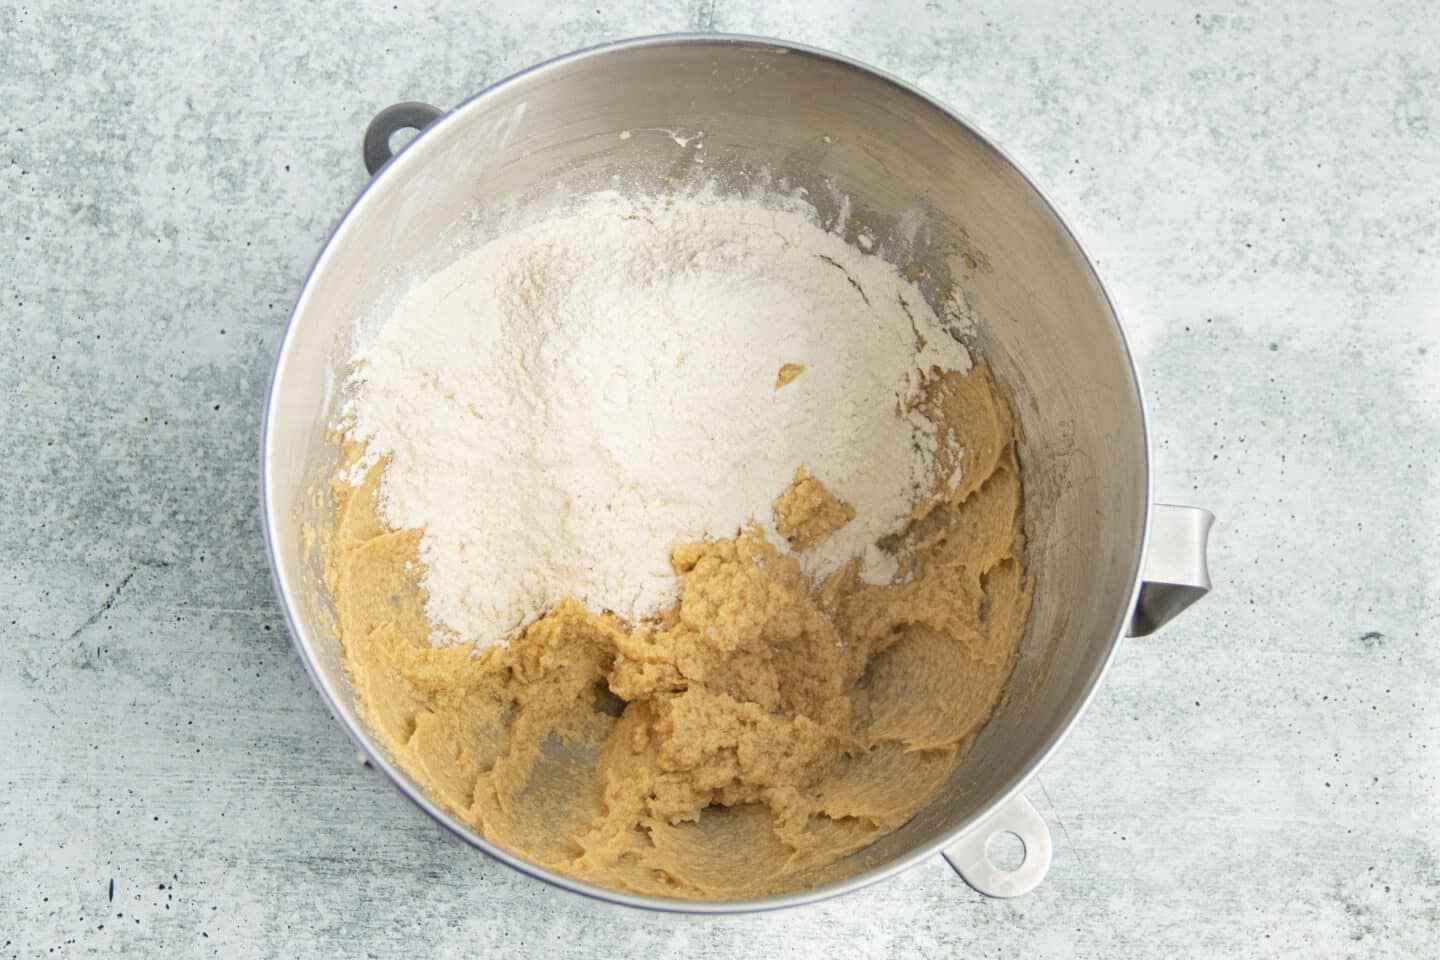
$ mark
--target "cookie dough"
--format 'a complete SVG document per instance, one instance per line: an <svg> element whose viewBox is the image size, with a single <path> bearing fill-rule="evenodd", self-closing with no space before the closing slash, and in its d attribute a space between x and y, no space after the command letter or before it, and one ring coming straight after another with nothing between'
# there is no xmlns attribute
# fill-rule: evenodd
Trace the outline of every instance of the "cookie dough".
<svg viewBox="0 0 1440 960"><path fill-rule="evenodd" d="M838 498L802 467L797 469L794 480L775 502L773 514L777 531L785 538L792 548L803 552L822 542L853 519L856 513L851 506Z"/></svg>
<svg viewBox="0 0 1440 960"><path fill-rule="evenodd" d="M907 526L881 544L902 559L893 585L862 584L853 563L819 584L807 581L792 554L779 552L755 529L741 530L734 539L677 545L671 563L684 578L682 599L654 622L630 624L567 599L501 647L431 646L420 581L419 530L387 530L376 514L381 462L358 485L336 484L337 524L327 546L326 581L335 602L338 630L361 713L400 764L443 806L495 843L551 869L616 889L681 898L735 899L805 888L865 869L864 848L912 818L948 776L1002 696L1030 606L1031 584L1025 572L1021 493L1011 414L983 363L964 374L945 374L929 387L922 407L956 442L942 444L933 496L916 507ZM777 491L776 518L794 550L805 550L843 524L848 507L804 473L788 491ZM958 448L961 463L944 462Z"/></svg>
<svg viewBox="0 0 1440 960"><path fill-rule="evenodd" d="M791 383L803 373L805 369L805 364L787 363L781 366L776 378L775 389L777 390Z"/></svg>

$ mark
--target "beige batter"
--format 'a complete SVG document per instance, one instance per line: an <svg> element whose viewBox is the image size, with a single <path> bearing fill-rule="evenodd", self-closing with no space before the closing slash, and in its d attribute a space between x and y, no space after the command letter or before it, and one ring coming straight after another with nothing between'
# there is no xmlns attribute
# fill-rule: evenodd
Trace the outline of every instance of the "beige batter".
<svg viewBox="0 0 1440 960"><path fill-rule="evenodd" d="M957 465L938 458L935 494L886 545L904 558L893 586L864 585L852 566L815 585L753 529L730 540L678 545L671 563L684 577L682 600L655 622L630 625L566 600L502 647L430 646L417 552L419 530L387 530L377 516L376 491L384 465L376 465L359 487L337 484L338 521L327 550L326 581L335 598L340 636L361 712L396 758L446 808L500 846L563 873L628 891L674 897L727 899L766 895L832 880L861 868L845 858L910 820L947 777L1001 697L1030 606L1031 586L1024 567L1020 488L1011 414L982 363L966 374L948 373L928 389L924 412L954 434L963 453L959 485L947 484ZM776 524L795 551L811 548L849 520L851 509L803 471L775 503Z"/></svg>

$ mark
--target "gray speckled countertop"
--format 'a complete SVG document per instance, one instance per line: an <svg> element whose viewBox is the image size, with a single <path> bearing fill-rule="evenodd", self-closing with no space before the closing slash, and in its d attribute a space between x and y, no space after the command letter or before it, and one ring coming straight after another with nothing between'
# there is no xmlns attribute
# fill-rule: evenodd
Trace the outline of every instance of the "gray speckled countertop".
<svg viewBox="0 0 1440 960"><path fill-rule="evenodd" d="M1295 4L827 4L791 0L499 5L172 0L115 7L60 1L0 8L0 636L0 957L134 952L138 956L772 955L777 956L1424 956L1440 936L1440 305L1440 26L1421 0ZM364 182L357 137L374 110L400 98L448 104L532 62L605 39L685 28L771 34L832 48L891 70L954 105L1011 150L1077 225L1128 320L1148 387L1161 497L1209 506L1220 516L1210 553L1218 591L1157 637L1126 643L1091 711L1028 792L1055 832L1055 864L1041 889L1013 902L981 900L938 859L859 894L779 914L710 920L631 913L547 888L460 846L356 759L292 653L269 586L256 505L258 417L268 370L288 306L329 227Z"/></svg>

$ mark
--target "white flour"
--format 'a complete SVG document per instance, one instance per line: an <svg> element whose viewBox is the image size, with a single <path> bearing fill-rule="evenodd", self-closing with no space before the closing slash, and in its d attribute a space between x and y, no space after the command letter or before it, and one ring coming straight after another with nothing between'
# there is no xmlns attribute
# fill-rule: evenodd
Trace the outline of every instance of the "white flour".
<svg viewBox="0 0 1440 960"><path fill-rule="evenodd" d="M855 519L800 559L807 572L820 576L859 555L867 582L889 582L896 563L875 546L932 487L937 429L908 407L931 369L967 370L971 357L893 266L855 249L802 215L740 201L705 199L634 201L603 193L572 213L493 240L410 291L355 357L350 437L367 442L367 465L389 456L380 492L383 518L394 527L423 529L420 550L436 642L499 643L570 594L591 609L609 609L633 621L661 611L679 597L668 555L677 542L730 536L753 521L781 548L771 507L801 465L855 509ZM777 373L785 364L804 364L799 377L777 390Z"/></svg>

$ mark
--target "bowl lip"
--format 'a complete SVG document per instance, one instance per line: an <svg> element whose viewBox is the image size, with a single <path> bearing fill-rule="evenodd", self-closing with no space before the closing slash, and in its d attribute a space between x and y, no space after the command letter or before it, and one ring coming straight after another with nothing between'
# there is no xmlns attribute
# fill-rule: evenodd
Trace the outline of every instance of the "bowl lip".
<svg viewBox="0 0 1440 960"><path fill-rule="evenodd" d="M1031 175L987 133L954 108L886 71L844 55L805 44L769 37L738 34L682 32L639 36L587 47L537 63L482 89L461 102L403 148L374 175L344 211L312 262L282 331L267 387L261 427L259 486L262 531L273 584L292 643L316 689L362 754L362 760L381 772L415 805L462 841L523 874L576 894L621 906L668 913L718 915L769 911L819 902L878 883L931 858L977 828L1024 789L1065 740L1093 699L1119 647L1125 624L1141 589L1153 496L1149 430L1141 374L1114 300L1075 230ZM970 133L979 143L1008 165L1040 200L1081 255L1111 317L1131 376L1138 416L1143 502L1137 504L1140 548L1135 556L1124 606L1117 602L1114 635L1058 730L987 803L961 826L888 862L842 880L803 890L744 900L686 900L634 894L586 882L542 867L493 843L437 805L394 764L354 709L326 679L311 651L311 642L294 615L295 599L287 585L296 578L277 551L276 530L295 519L276 515L271 449L278 416L275 391L285 367L292 338L313 293L313 280L327 267L340 237L355 226L355 216L398 171L419 166L426 161L425 141L438 142L432 133L464 125L499 91L587 60L654 48L732 46L797 55L841 66L870 80L888 84Z"/></svg>

